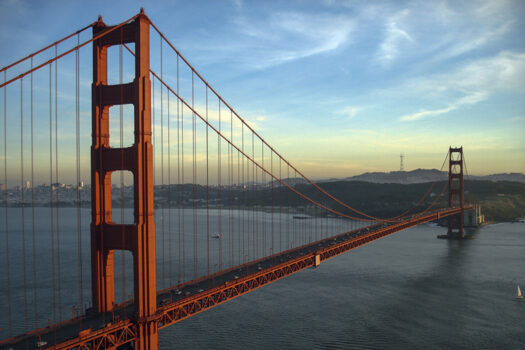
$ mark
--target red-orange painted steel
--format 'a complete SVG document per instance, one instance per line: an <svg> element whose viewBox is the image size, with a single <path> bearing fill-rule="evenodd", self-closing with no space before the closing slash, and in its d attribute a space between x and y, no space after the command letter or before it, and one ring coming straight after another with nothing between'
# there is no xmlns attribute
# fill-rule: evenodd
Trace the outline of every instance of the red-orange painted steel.
<svg viewBox="0 0 525 350"><path fill-rule="evenodd" d="M458 214L463 210L472 210L473 206L467 206L463 208L454 208L439 210L423 216L415 216L404 221L384 227L377 228L367 234L332 245L319 250L240 278L236 280L227 282L214 288L175 302L170 303L159 308L155 314L150 316L150 320L158 330L178 322L275 281L307 268L316 266L316 257L318 256L321 262L363 245L403 230L423 223ZM123 320L108 324L105 328L91 332L80 333L78 337L57 345L55 349L87 349L110 348L128 343L138 338L138 326L129 320ZM329 238L337 238L347 233Z"/></svg>
<svg viewBox="0 0 525 350"><path fill-rule="evenodd" d="M1 88L21 79L26 76L62 58L96 40L105 35L106 34L102 33L62 53L28 70L23 73L16 76L7 81L0 83L0 88ZM65 38L55 43L24 58L11 65L5 69L3 69L4 71L8 68L20 63L37 54L57 44L63 40L66 40L68 38ZM136 19L140 15L135 15L135 16L117 25L107 31L113 31ZM95 26L98 22L96 22L91 25L86 28L88 28L91 26ZM78 33L74 33L74 35Z"/></svg>
<svg viewBox="0 0 525 350"><path fill-rule="evenodd" d="M133 253L135 318L135 349L156 349L158 345L158 335L157 324L150 319L156 313L156 279L155 236L153 196L153 157L151 117L151 86L149 72L149 20L142 12L134 21L95 40L93 44L93 87L92 94L93 132L91 164L92 168L92 213L91 234L92 280L93 306L97 312L108 312L115 308L114 267L113 258L114 250L128 250ZM134 225L121 225L113 223L111 203L111 173L118 170L127 170L133 174L134 196ZM126 44L133 41L136 49L135 62L135 77L133 83L109 86L107 76L107 50L109 46ZM116 104L132 103L134 107L134 144L127 148L111 148L109 142L109 107ZM94 36L111 29L100 20L94 25L93 32Z"/></svg>
<svg viewBox="0 0 525 350"><path fill-rule="evenodd" d="M367 234L325 248L316 252L291 260L237 280L179 301L160 307L157 313L159 328L163 328L232 299L270 283L307 268L316 266L316 256L319 255L321 262L363 245L408 228L443 217L459 213L462 208L453 208L405 220L399 223L380 228ZM346 235L342 234L331 238ZM472 209L471 206L464 209Z"/></svg>
<svg viewBox="0 0 525 350"><path fill-rule="evenodd" d="M448 230L447 235L452 238L460 238L464 237L464 189L463 166L463 151L462 147L457 148L449 147L449 165L448 188L449 193L448 202L449 207L456 207L458 206L462 209L458 215L450 216L448 220Z"/></svg>
<svg viewBox="0 0 525 350"><path fill-rule="evenodd" d="M337 198L320 187L318 184L307 177L290 163L258 134L216 91L196 70L155 25L153 22L151 25L161 37L184 62L192 71L221 102L240 120L242 124L248 128L251 132L259 138L264 145L265 145L293 170L307 181L311 185L325 195L333 200L340 205L360 215L364 216L364 218L356 218L357 220L374 222L372 221L392 222L396 221L395 218L376 218L356 209L341 201ZM338 213L335 214L340 216L349 217Z"/></svg>

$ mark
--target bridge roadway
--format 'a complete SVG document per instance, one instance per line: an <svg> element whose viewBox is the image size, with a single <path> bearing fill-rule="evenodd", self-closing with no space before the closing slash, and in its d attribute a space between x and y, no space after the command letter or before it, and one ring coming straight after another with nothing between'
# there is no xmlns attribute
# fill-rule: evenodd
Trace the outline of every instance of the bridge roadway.
<svg viewBox="0 0 525 350"><path fill-rule="evenodd" d="M167 289L159 291L157 295L158 310L154 319L160 329L168 326L260 287L306 268L317 266L323 261L352 249L413 226L459 213L462 208L450 208L431 212L421 216L414 216L399 222L376 224L364 227L282 252ZM86 315L11 338L0 342L0 349L32 349L37 347L38 342L42 342L42 348L64 349L77 348L105 348L127 344L135 340L135 323L146 321L134 319L134 304L129 301L117 306L113 312L102 314L88 311ZM472 210L472 206L466 206L463 210Z"/></svg>

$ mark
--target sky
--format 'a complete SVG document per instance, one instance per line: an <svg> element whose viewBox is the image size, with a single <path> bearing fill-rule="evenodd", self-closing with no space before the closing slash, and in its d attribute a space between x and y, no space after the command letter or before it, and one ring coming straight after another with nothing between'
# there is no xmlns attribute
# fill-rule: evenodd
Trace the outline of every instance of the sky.
<svg viewBox="0 0 525 350"><path fill-rule="evenodd" d="M106 24L116 24L134 15L143 7L151 20L226 100L250 124L277 150L311 178L347 177L369 171L397 171L400 166L400 153L404 154L404 169L440 168L449 146L463 146L470 173L480 175L507 172L525 172L525 1L267 1L52 1L0 0L0 66L4 66L96 20L99 13Z"/></svg>

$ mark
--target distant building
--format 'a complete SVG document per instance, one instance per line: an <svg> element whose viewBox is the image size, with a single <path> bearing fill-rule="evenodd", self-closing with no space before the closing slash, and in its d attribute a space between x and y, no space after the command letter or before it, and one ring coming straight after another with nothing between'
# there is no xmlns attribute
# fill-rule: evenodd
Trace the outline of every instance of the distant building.
<svg viewBox="0 0 525 350"><path fill-rule="evenodd" d="M32 188L31 187L31 184L29 180L27 180L25 184L25 188L28 189Z"/></svg>
<svg viewBox="0 0 525 350"><path fill-rule="evenodd" d="M5 189L6 191L7 187L6 185L2 183L1 185L0 183L0 190L4 191Z"/></svg>

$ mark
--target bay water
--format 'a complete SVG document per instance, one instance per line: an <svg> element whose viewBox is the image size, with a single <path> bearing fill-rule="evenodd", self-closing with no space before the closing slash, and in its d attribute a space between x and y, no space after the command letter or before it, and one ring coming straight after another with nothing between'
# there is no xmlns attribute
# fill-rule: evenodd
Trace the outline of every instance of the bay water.
<svg viewBox="0 0 525 350"><path fill-rule="evenodd" d="M446 229L432 224L423 225L397 233L351 251L322 263L318 268L305 270L240 297L160 331L160 349L186 348L191 349L397 349L525 349L525 300L516 299L518 284L525 288L525 223L500 223L469 231L469 238L461 241L438 240L436 236L445 233ZM61 208L58 222L48 208L35 208L35 275L38 287L36 298L38 304L36 320L34 314L32 250L32 232L31 209L25 208L24 217L25 252L21 243L21 208L9 208L7 214L9 226L9 275L10 293L8 297L4 222L2 222L2 247L0 251L0 340L9 337L8 298L11 302L12 334L19 334L36 327L42 327L61 317L53 306L53 282L55 304L62 303L61 318L65 319L90 303L89 231L90 213L89 209ZM206 251L205 239L208 234L201 223L198 230L193 230L192 221L202 222L206 211L182 211L173 210L165 218L165 227L169 218L175 226L180 213L185 219L186 280L192 279L192 273L203 275L210 269L217 269L219 239L210 241L210 264L204 263L205 257L199 257L199 271L192 271L194 233L197 237L199 255ZM180 279L178 237L162 238L162 223L157 209L157 272L159 289L175 284ZM338 232L355 226L336 219L321 221L293 219L293 215L287 214L279 222L286 227L287 222L295 233L283 238L283 249L309 239L304 232L314 233L320 230ZM250 256L239 257L240 240L232 239L228 245L226 227L222 239L223 268L238 262L271 253L268 241L258 241L258 250ZM117 301L127 299L132 292L131 254L115 255ZM232 217L252 218L257 223L266 225L265 235L269 235L270 214L234 210ZM54 257L55 275L53 280L51 244L59 245L51 232L59 222L61 255ZM79 257L77 217L81 217L81 267ZM59 257L61 261L60 301L56 285L58 281L57 261ZM26 289L24 293L22 257L26 255ZM220 215L212 209L210 219L213 224ZM79 284L82 288L83 307L79 305ZM159 262L163 253L165 263ZM235 238L235 227L230 230ZM83 276L78 278L79 268Z"/></svg>

